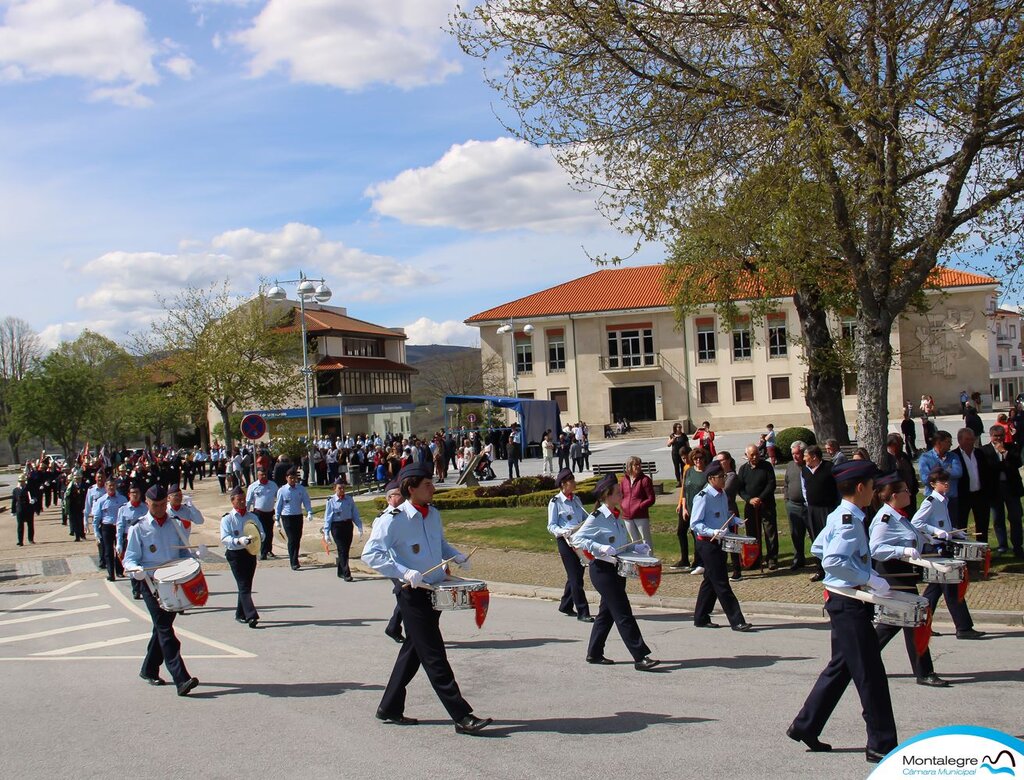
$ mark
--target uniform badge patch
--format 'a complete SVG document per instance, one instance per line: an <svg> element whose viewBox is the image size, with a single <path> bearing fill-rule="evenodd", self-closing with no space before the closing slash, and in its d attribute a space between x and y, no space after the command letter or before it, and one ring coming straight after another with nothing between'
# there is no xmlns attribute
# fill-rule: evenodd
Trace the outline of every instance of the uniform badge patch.
<svg viewBox="0 0 1024 780"><path fill-rule="evenodd" d="M863 563L867 563L869 559L869 555L865 554L861 556L860 556Z"/></svg>
<svg viewBox="0 0 1024 780"><path fill-rule="evenodd" d="M715 512L714 515L716 518L720 517L721 513L719 512Z"/></svg>
<svg viewBox="0 0 1024 780"><path fill-rule="evenodd" d="M614 543L616 537L614 536L610 536L609 538L609 542L612 543Z"/></svg>
<svg viewBox="0 0 1024 780"><path fill-rule="evenodd" d="M157 547L154 543L149 546L149 551L154 554L157 550Z"/></svg>
<svg viewBox="0 0 1024 780"><path fill-rule="evenodd" d="M850 514L846 514L842 516L842 520L843 524L853 524L853 516Z"/></svg>
<svg viewBox="0 0 1024 780"><path fill-rule="evenodd" d="M413 544L411 548L414 554L418 554L420 550L420 545L418 544Z"/></svg>
<svg viewBox="0 0 1024 780"><path fill-rule="evenodd" d="M888 524L890 521L890 516L886 515L881 518L882 522Z"/></svg>
<svg viewBox="0 0 1024 780"><path fill-rule="evenodd" d="M924 500L929 503L933 501L933 496L929 495Z"/></svg>

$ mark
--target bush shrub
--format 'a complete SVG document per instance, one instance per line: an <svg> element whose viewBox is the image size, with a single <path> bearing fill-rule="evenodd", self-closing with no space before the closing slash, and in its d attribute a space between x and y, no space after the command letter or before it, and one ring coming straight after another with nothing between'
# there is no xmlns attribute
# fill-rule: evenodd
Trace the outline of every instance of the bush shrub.
<svg viewBox="0 0 1024 780"><path fill-rule="evenodd" d="M776 451L777 461L781 463L789 462L791 459L791 447L794 441L802 441L807 445L816 444L816 439L814 433L809 429L801 427L790 427L776 433Z"/></svg>

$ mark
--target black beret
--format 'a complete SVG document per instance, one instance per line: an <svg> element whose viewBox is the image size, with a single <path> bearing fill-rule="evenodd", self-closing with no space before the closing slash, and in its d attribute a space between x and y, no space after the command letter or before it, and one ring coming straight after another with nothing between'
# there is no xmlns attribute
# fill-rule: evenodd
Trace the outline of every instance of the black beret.
<svg viewBox="0 0 1024 780"><path fill-rule="evenodd" d="M608 473L597 484L594 490L596 496L600 497L604 492L609 490L618 484L618 476L614 473Z"/></svg>
<svg viewBox="0 0 1024 780"><path fill-rule="evenodd" d="M146 492L145 496L148 500L159 501L167 499L167 491L164 486L157 484L150 487Z"/></svg>
<svg viewBox="0 0 1024 780"><path fill-rule="evenodd" d="M717 461L712 461L703 472L706 478L708 478L724 472L721 462Z"/></svg>
<svg viewBox="0 0 1024 780"><path fill-rule="evenodd" d="M567 468L562 468L555 479L556 483L559 487L565 482L569 480L575 480L575 475L571 469Z"/></svg>
<svg viewBox="0 0 1024 780"><path fill-rule="evenodd" d="M297 477L299 472L297 468L293 466L286 472L286 476L295 476Z"/></svg>
<svg viewBox="0 0 1024 780"><path fill-rule="evenodd" d="M898 483L903 481L903 477L897 472L891 472L893 473L886 474L875 479L874 486L877 488Z"/></svg>
<svg viewBox="0 0 1024 780"><path fill-rule="evenodd" d="M385 487L385 492L389 492L401 489L400 488L400 484L398 480L389 481Z"/></svg>
<svg viewBox="0 0 1024 780"><path fill-rule="evenodd" d="M181 492L180 485L176 484L170 484L167 488L168 495L169 494Z"/></svg>
<svg viewBox="0 0 1024 780"><path fill-rule="evenodd" d="M836 482L872 479L879 477L882 473L872 461L866 460L849 460L833 466L832 471L832 475Z"/></svg>
<svg viewBox="0 0 1024 780"><path fill-rule="evenodd" d="M335 480L333 484L336 485L347 486L347 483L344 477L339 476Z"/></svg>
<svg viewBox="0 0 1024 780"><path fill-rule="evenodd" d="M431 468L424 464L418 463L407 463L400 471L398 478L400 482L408 479L422 477L429 478L433 475Z"/></svg>
<svg viewBox="0 0 1024 780"><path fill-rule="evenodd" d="M245 496L245 490L237 485L230 491L229 498L233 498L236 496Z"/></svg>

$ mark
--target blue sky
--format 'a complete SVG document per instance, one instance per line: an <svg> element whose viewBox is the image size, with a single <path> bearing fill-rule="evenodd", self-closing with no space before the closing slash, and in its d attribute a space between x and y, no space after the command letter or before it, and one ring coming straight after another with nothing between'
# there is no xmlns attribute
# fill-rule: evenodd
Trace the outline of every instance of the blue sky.
<svg viewBox="0 0 1024 780"><path fill-rule="evenodd" d="M592 194L575 192L548 152L511 139L494 115L503 109L483 82L480 63L463 55L443 28L455 2L445 0L32 0L0 0L0 270L9 286L3 313L25 318L51 345L88 327L120 340L160 316L159 297L169 298L186 285L202 285L228 278L238 295L254 292L260 276L324 275L336 294L330 303L347 307L353 316L409 330L411 343L473 343L476 332L460 322L477 311L594 270L590 254L628 252L631 242L612 231L594 210ZM660 260L654 246L634 262Z"/></svg>

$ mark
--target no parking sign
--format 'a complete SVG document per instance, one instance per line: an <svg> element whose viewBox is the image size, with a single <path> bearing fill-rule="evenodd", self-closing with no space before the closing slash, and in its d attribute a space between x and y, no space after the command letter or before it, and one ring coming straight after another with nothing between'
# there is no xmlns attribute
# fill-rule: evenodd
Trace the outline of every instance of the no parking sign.
<svg viewBox="0 0 1024 780"><path fill-rule="evenodd" d="M262 438L266 434L267 426L265 419L261 416L257 414L248 414L241 421L240 428L242 435L246 438L252 440L257 440Z"/></svg>

